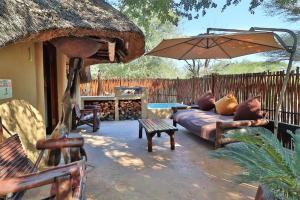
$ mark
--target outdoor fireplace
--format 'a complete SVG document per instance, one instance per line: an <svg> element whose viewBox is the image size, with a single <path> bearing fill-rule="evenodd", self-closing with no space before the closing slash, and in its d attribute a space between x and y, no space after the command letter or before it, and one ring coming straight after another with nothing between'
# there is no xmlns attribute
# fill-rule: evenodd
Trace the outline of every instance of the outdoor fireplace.
<svg viewBox="0 0 300 200"><path fill-rule="evenodd" d="M107 96L81 96L81 106L83 107L87 105L96 105L100 110L101 116L101 120L133 120L142 118L146 118L147 114L147 92L146 88L142 87L115 87L113 95Z"/></svg>

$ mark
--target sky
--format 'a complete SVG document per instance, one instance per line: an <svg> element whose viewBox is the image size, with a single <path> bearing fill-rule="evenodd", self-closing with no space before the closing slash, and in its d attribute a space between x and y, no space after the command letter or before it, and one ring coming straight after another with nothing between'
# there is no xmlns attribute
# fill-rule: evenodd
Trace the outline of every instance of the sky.
<svg viewBox="0 0 300 200"><path fill-rule="evenodd" d="M264 10L263 5L255 9L255 14L251 14L248 10L250 1L246 0L242 0L240 4L236 6L229 6L223 13L221 10L225 0L217 0L218 6L216 9L211 9L207 10L207 14L202 17L200 15L199 19L188 20L186 19L180 21L178 28L179 33L188 36L192 36L197 35L201 33L206 33L206 29L211 27L218 28L222 28L243 29L248 30L251 26L259 27L286 28L294 30L300 30L300 23L293 23L285 21L283 16L271 16L266 14ZM232 59L232 61L240 61L244 60L257 61L263 61L268 59L260 54L255 54ZM180 61L176 63L180 66L184 64L184 62Z"/></svg>
<svg viewBox="0 0 300 200"><path fill-rule="evenodd" d="M283 21L284 17L280 16L271 16L266 14L262 6L255 9L255 14L251 14L248 10L249 5L249 1L243 0L239 5L235 6L231 6L227 8L224 12L221 12L222 4L223 1L217 1L221 2L216 9L211 9L207 10L207 14L199 19L187 20L188 19L181 20L180 24L178 28L184 35L195 35L206 32L206 28L210 27L225 28L244 29L248 30L251 26L262 27L284 28L295 29L300 29L300 24Z"/></svg>

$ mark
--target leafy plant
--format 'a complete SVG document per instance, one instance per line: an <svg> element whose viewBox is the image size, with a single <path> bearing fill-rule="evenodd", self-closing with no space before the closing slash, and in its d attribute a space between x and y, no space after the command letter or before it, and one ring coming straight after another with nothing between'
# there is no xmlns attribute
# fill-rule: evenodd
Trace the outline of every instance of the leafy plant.
<svg viewBox="0 0 300 200"><path fill-rule="evenodd" d="M246 169L245 173L238 175L236 180L243 182L252 182L254 181L266 186L277 199L300 199L300 130L296 131L296 133L291 135L294 146L294 151L284 148L280 141L275 136L273 133L266 129L258 127L259 128L248 128L237 130L233 130L228 133L226 137L233 138L241 142L228 144L223 148L221 148L211 153L212 156L216 158L224 158L233 160L242 167Z"/></svg>

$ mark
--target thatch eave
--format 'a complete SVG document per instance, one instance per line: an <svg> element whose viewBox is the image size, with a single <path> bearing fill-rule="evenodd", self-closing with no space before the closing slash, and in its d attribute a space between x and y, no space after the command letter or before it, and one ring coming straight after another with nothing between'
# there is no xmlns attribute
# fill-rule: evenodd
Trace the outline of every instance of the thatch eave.
<svg viewBox="0 0 300 200"><path fill-rule="evenodd" d="M91 37L113 39L118 39L123 41L123 45L127 44L128 50L128 54L118 62L128 62L144 54L144 36L141 30L130 21L121 13L105 2L100 0L54 0L50 1L44 0L4 0L0 2L0 9L3 13L0 13L0 47L4 47L13 44L31 41L35 42L42 41L48 41L55 38L62 37Z"/></svg>

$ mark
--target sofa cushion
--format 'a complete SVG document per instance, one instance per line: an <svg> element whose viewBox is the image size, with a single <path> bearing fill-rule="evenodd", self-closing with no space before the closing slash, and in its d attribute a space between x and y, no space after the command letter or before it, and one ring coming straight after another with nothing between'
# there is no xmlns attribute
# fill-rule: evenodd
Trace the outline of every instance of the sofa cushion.
<svg viewBox="0 0 300 200"><path fill-rule="evenodd" d="M217 121L228 122L233 121L233 116L228 116L216 114L215 112L198 110L199 109L188 109L186 110L180 110L173 114L173 119L179 124L200 137L208 140L213 141L215 140L216 124Z"/></svg>
<svg viewBox="0 0 300 200"><path fill-rule="evenodd" d="M215 106L215 99L214 95L210 92L207 92L207 93L203 95L198 98L197 103L199 107L199 109L206 111L212 110Z"/></svg>
<svg viewBox="0 0 300 200"><path fill-rule="evenodd" d="M229 93L229 94L225 96L219 100L215 103L215 108L217 113L223 115L233 115L238 105L238 103L236 98L233 93Z"/></svg>
<svg viewBox="0 0 300 200"><path fill-rule="evenodd" d="M260 95L249 99L239 104L237 108L234 116L234 120L255 120L260 119L264 117L264 113L261 109Z"/></svg>

